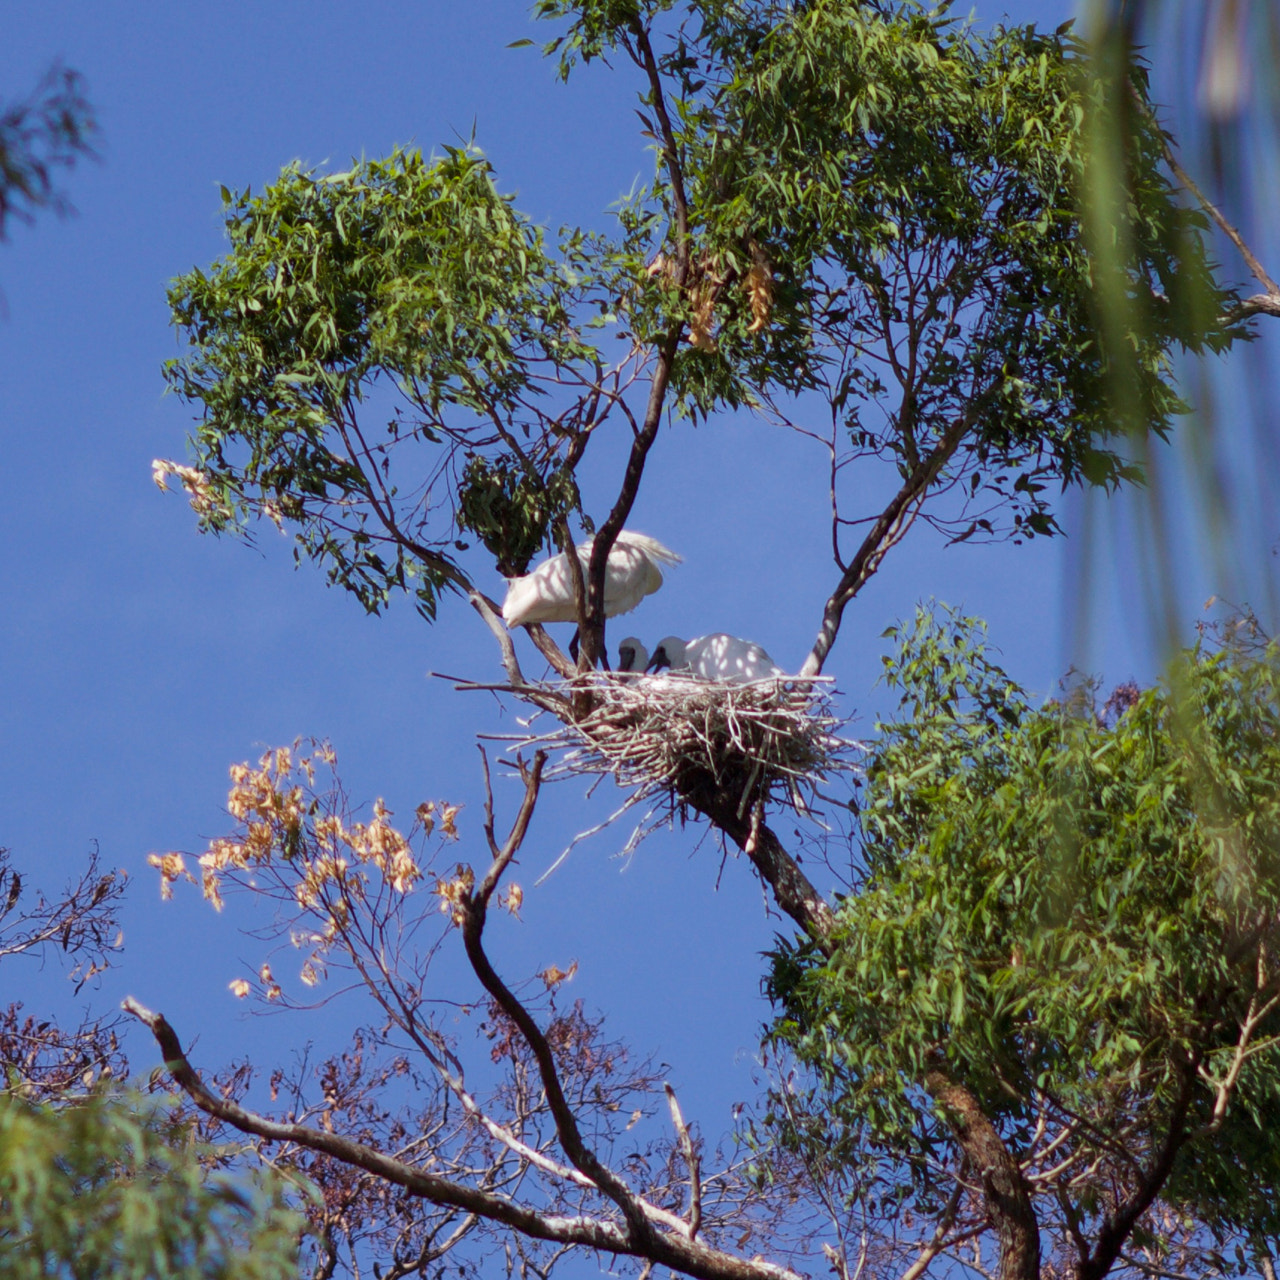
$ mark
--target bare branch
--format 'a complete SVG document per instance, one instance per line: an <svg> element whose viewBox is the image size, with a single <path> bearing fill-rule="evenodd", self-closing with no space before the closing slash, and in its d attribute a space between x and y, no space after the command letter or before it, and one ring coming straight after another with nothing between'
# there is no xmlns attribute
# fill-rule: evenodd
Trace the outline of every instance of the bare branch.
<svg viewBox="0 0 1280 1280"><path fill-rule="evenodd" d="M641 482L648 453L655 439L660 424L672 368L684 328L684 321L676 321L659 345L643 423L633 441L619 494L609 515L595 535L588 569L586 626L580 637L579 670L589 670L597 665L604 650L604 578L609 554L631 511Z"/></svg>
<svg viewBox="0 0 1280 1280"><path fill-rule="evenodd" d="M1229 324L1239 322L1257 314L1280 316L1280 293L1272 294L1255 294L1243 300L1237 307L1233 308L1222 317L1223 323Z"/></svg>
<svg viewBox="0 0 1280 1280"><path fill-rule="evenodd" d="M502 623L500 609L495 602L474 588L467 595L470 602L498 641L502 652L504 669L510 682L517 686L524 686L526 682L521 671L510 634Z"/></svg>
<svg viewBox="0 0 1280 1280"><path fill-rule="evenodd" d="M1280 303L1280 286L1272 279L1238 231L1209 199L1178 161L1167 136L1156 121L1150 107L1131 83L1130 92L1136 103L1159 133L1165 158L1175 176L1191 193L1209 218L1213 221L1235 246L1245 261L1251 273L1264 287L1269 297Z"/></svg>
<svg viewBox="0 0 1280 1280"><path fill-rule="evenodd" d="M96 847L83 872L66 886L60 899L51 902L39 894L33 907L21 907L24 888L21 875L9 865L8 850L0 848L0 960L23 954L35 954L54 943L67 955L81 957L74 975L78 988L108 966L108 955L116 949L116 913L125 889L126 877L123 872L102 872Z"/></svg>
<svg viewBox="0 0 1280 1280"><path fill-rule="evenodd" d="M496 885L523 841L539 790L545 755L539 752L526 779L526 793L511 834L478 887L461 900L462 930L467 956L482 985L519 1030L534 1055L562 1147L572 1163L620 1208L632 1233L641 1241L654 1233L637 1199L623 1182L601 1162L582 1137L577 1120L564 1095L551 1046L527 1010L496 973L484 949L482 940L488 904Z"/></svg>
<svg viewBox="0 0 1280 1280"><path fill-rule="evenodd" d="M956 451L965 434L972 425L976 411L975 407L955 421L928 456L913 470L892 500L877 519L844 573L824 609L823 623L812 650L799 672L803 678L820 674L838 632L845 607L877 571L886 554L903 538L913 522L923 498Z"/></svg>
<svg viewBox="0 0 1280 1280"><path fill-rule="evenodd" d="M688 1216L689 1239L694 1239L700 1227L702 1215L702 1191L700 1173L700 1160L694 1147L688 1127L684 1120L676 1095L671 1085L666 1083L664 1089L668 1102L672 1120L689 1173L690 1187L690 1204Z"/></svg>
<svg viewBox="0 0 1280 1280"><path fill-rule="evenodd" d="M199 1110L239 1130L273 1142L290 1143L328 1156L403 1188L408 1194L497 1223L529 1237L645 1259L700 1280L802 1280L794 1271L758 1259L745 1260L677 1235L648 1230L638 1240L629 1225L585 1216L568 1216L534 1211L498 1194L462 1184L405 1163L371 1147L339 1135L301 1125L271 1121L209 1090L187 1059L175 1032L164 1018L128 996L121 1007L149 1027L161 1050L167 1070Z"/></svg>
<svg viewBox="0 0 1280 1280"><path fill-rule="evenodd" d="M575 674L576 668L570 659L563 653L540 623L527 624L525 628L535 646L555 671L563 678L570 678Z"/></svg>
<svg viewBox="0 0 1280 1280"><path fill-rule="evenodd" d="M1106 1217L1087 1260L1081 1261L1075 1268L1076 1280L1102 1280L1110 1270L1138 1220L1156 1199L1171 1173L1176 1156L1188 1139L1186 1120L1193 1096L1198 1062L1194 1059L1185 1065L1181 1087L1170 1108L1167 1131L1152 1160L1143 1170L1136 1189Z"/></svg>
<svg viewBox="0 0 1280 1280"><path fill-rule="evenodd" d="M957 1178L951 1194L929 1242L925 1245L916 1261L901 1275L900 1280L920 1280L933 1260L951 1243L947 1238L955 1219L959 1204L965 1188L963 1180Z"/></svg>
<svg viewBox="0 0 1280 1280"><path fill-rule="evenodd" d="M504 845L499 850L493 840L491 797L487 806L486 829L493 851L493 864L471 896L471 908L483 915L500 879L524 841L540 791L543 770L546 762L546 753L539 752L535 755L531 769L522 770L526 790L515 821Z"/></svg>

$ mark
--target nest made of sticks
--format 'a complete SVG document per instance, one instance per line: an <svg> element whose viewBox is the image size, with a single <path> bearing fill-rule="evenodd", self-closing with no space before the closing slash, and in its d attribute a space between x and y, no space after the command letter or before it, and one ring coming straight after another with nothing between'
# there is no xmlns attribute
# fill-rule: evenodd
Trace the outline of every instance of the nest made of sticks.
<svg viewBox="0 0 1280 1280"><path fill-rule="evenodd" d="M511 744L550 751L555 758L551 774L610 776L632 795L628 805L666 793L674 804L721 812L730 805L739 818L773 801L808 814L824 780L833 773L853 771L860 744L839 736L846 722L833 711L833 682L828 678L772 677L749 682L709 681L678 672L660 675L595 672L539 689L558 694L553 710L543 698L535 699L542 710L552 709L560 723L548 733L503 736Z"/></svg>

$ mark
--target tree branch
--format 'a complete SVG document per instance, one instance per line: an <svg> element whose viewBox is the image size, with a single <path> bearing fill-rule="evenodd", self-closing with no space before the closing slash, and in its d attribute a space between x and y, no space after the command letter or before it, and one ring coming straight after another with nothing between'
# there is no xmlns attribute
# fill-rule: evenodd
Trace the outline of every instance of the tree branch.
<svg viewBox="0 0 1280 1280"><path fill-rule="evenodd" d="M983 1185L985 1204L997 1230L999 1242L998 1280L1039 1280L1040 1246L1038 1224L1027 1185L1018 1164L971 1091L952 1078L940 1060L925 1072L925 1085L944 1111L963 1154Z"/></svg>
<svg viewBox="0 0 1280 1280"><path fill-rule="evenodd" d="M688 204L678 146L666 104L658 64L646 29L638 16L631 21L631 29L640 56L637 60L649 79L652 103L662 137L663 150L671 185L676 227L677 283L683 288L688 282L689 260L689 227Z"/></svg>
<svg viewBox="0 0 1280 1280"><path fill-rule="evenodd" d="M958 419L924 460L914 469L868 533L824 608L823 623L811 652L798 674L803 678L819 675L838 633L845 607L876 572L888 551L903 538L914 520L925 494L954 454L973 421L976 407Z"/></svg>
<svg viewBox="0 0 1280 1280"><path fill-rule="evenodd" d="M1159 131L1165 158L1175 176L1191 193L1209 218L1219 227L1240 253L1252 274L1267 291L1266 296L1280 304L1280 286L1273 280L1244 240L1240 233L1208 198L1177 159L1168 138L1155 120L1151 111L1131 83L1130 90L1147 118Z"/></svg>
<svg viewBox="0 0 1280 1280"><path fill-rule="evenodd" d="M668 1102L672 1120L689 1173L690 1187L690 1204L688 1218L689 1239L695 1238L700 1227L702 1215L702 1191L700 1173L700 1161L674 1091L670 1084L666 1082L664 1089Z"/></svg>
<svg viewBox="0 0 1280 1280"><path fill-rule="evenodd" d="M684 328L684 321L677 321L660 344L643 423L633 442L619 494L609 515L596 533L588 568L586 624L580 636L579 671L591 670L597 665L604 650L604 581L609 553L633 506L643 474L648 452L654 442L660 423L671 372Z"/></svg>
<svg viewBox="0 0 1280 1280"><path fill-rule="evenodd" d="M199 1110L243 1132L274 1142L286 1142L323 1154L402 1188L409 1194L443 1206L454 1207L533 1238L647 1259L699 1280L803 1280L794 1271L759 1259L745 1260L676 1235L650 1231L646 1239L637 1241L629 1226L589 1217L539 1213L497 1194L463 1185L407 1164L369 1146L323 1130L271 1121L209 1091L184 1054L176 1034L163 1017L127 996L121 1007L149 1027L162 1052L167 1070Z"/></svg>
<svg viewBox="0 0 1280 1280"><path fill-rule="evenodd" d="M958 1177L951 1194L930 1240L922 1249L917 1259L901 1276L899 1280L920 1280L932 1262L948 1245L947 1235L953 1224L964 1189L964 1182Z"/></svg>
<svg viewBox="0 0 1280 1280"><path fill-rule="evenodd" d="M1280 286L1275 282L1249 247L1238 230L1206 195L1177 159L1169 139L1161 128L1150 107L1131 81L1129 87L1131 97L1159 135L1165 159L1174 175L1191 194L1204 212L1218 227L1240 253L1250 272L1264 287L1266 293L1253 295L1220 318L1224 324L1236 323L1256 314L1280 315Z"/></svg>
<svg viewBox="0 0 1280 1280"><path fill-rule="evenodd" d="M676 321L657 347L657 359L643 423L634 439L620 492L607 519L596 532L587 573L585 610L580 610L580 645L578 670L584 672L597 667L604 652L604 582L609 554L632 509L641 480L648 451L656 438L672 367L684 329L684 321ZM676 283L683 290L690 273L688 205L678 147L666 105L659 68L647 32L638 15L629 24L638 50L637 61L648 77L654 109L663 137L663 151L671 187L675 220L677 264Z"/></svg>
<svg viewBox="0 0 1280 1280"><path fill-rule="evenodd" d="M549 664L562 678L569 679L577 672L574 665L545 630L541 623L526 624L525 628L535 646Z"/></svg>
<svg viewBox="0 0 1280 1280"><path fill-rule="evenodd" d="M469 601L494 635L500 646L502 653L504 669L511 685L518 688L524 687L527 683L521 671L510 634L502 622L500 609L495 602L474 588L468 594Z"/></svg>
<svg viewBox="0 0 1280 1280"><path fill-rule="evenodd" d="M496 973L484 949L482 937L489 901L500 879L524 840L540 788L545 752L538 752L525 781L525 796L511 832L480 884L461 900L462 932L467 956L483 987L519 1030L535 1057L561 1146L572 1163L585 1174L623 1213L631 1235L642 1242L654 1234L636 1195L589 1149L581 1134L577 1120L564 1095L552 1048L530 1014Z"/></svg>
<svg viewBox="0 0 1280 1280"><path fill-rule="evenodd" d="M1186 1120L1194 1092L1198 1061L1194 1059L1187 1063L1183 1073L1182 1085L1171 1109L1168 1131L1157 1152L1155 1160L1143 1171L1136 1191L1107 1217L1097 1235L1094 1246L1088 1258L1077 1265L1074 1272L1076 1280L1103 1280L1117 1259L1136 1222L1155 1200L1171 1173L1176 1156L1187 1140Z"/></svg>
<svg viewBox="0 0 1280 1280"><path fill-rule="evenodd" d="M705 816L747 854L757 871L769 886L779 908L826 949L830 949L836 919L829 905L771 829L760 821L754 812L745 814L740 811L740 795L706 791L698 795L686 797L690 805Z"/></svg>

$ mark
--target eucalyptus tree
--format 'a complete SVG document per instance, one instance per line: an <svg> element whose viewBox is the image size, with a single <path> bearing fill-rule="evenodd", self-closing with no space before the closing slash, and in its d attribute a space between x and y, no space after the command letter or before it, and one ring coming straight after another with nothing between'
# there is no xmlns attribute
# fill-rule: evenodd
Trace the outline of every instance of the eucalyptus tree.
<svg viewBox="0 0 1280 1280"><path fill-rule="evenodd" d="M679 449L680 425L746 409L823 439L831 477L831 584L801 676L820 674L848 606L918 519L964 538L1024 540L1058 533L1055 497L1072 484L1111 490L1141 479L1139 442L1167 436L1184 407L1171 369L1177 355L1223 352L1246 331L1251 311L1216 280L1205 245L1206 214L1180 197L1139 64L1118 93L1067 30L975 29L912 3L538 0L560 75L599 60L631 69L658 164L651 184L621 205L613 236L570 229L553 238L517 211L479 151L449 148L432 160L404 150L333 175L291 167L261 193L223 191L229 253L173 282L169 302L187 346L165 375L199 415L188 463L157 462L157 480L180 479L205 530L242 535L270 520L370 612L406 591L429 622L462 595L497 639L508 692L577 724L590 708L589 684L567 696L523 675L515 647L476 582L482 570L519 575L548 543L568 552L578 525L594 536L585 572L570 554L582 648L575 666L536 623L523 629L562 680L585 677L604 654L604 572L656 447ZM276 1119L203 1082L166 1019L135 1002L180 1086L209 1115L282 1150L327 1188L316 1223L320 1271L372 1249L393 1277L501 1247L510 1267L543 1275L569 1250L586 1248L695 1276L774 1280L793 1274L787 1207L807 1195L832 1222L827 1258L846 1277L860 1265L850 1207L867 1222L863 1257L895 1262L914 1239L913 1280L942 1254L1028 1280L1040 1261L1037 1195L1052 1195L1067 1236L1086 1242L1098 1277L1128 1243L1173 1199L1167 1176L1129 1216L1111 1213L1120 1174L1088 1152L1055 1183L1023 1169L1025 1116L1060 1122L1114 1063L1081 1061L1084 1030L1053 1044L1075 1092L1058 1106L1042 1080L1006 1115L997 1083L966 1078L979 1053L953 1060L920 1047L942 1022L860 1041L840 1021L863 988L850 921L896 890L875 879L846 903L827 903L757 807L701 781L675 797L745 853L802 935L781 953L772 982L787 1016L777 1035L810 1062L845 1135L814 1155L828 1115L789 1089L755 1131L772 1143L754 1170L737 1161L709 1172L673 1097L671 1144L623 1167L617 1118L658 1084L582 1015L554 1003L563 972L544 972L545 998L521 997L495 969L484 940L490 907L521 905L508 873L542 793L546 754L521 762L521 801L504 834L487 792L484 872L453 860L453 809L425 806L406 838L382 810L358 823L339 785L316 787L334 756L321 746L235 767L229 807L238 827L202 856L201 884L216 906L228 881L276 898L302 948L307 984L341 968L375 1000L381 1027L324 1068L324 1102L308 1101L304 1081L276 1078L295 1103ZM469 1083L456 1040L431 1018L423 994L436 949L410 888L434 878L440 929L455 927L486 997L495 1081L485 1096ZM1082 216L1107 178L1092 140L1100 128L1122 136L1127 198L1106 203L1106 224ZM628 456L608 487L586 491L581 462L602 432L620 436ZM1020 733L1026 708L986 695L967 742ZM970 926L967 904L935 893L918 915L944 937ZM975 1007L968 1025L993 1043L1022 1033L1002 1011ZM1138 1092L1122 1104L1143 1136L1159 1128ZM887 467L893 483L870 510L855 505ZM188 874L181 857L155 858L167 888ZM1170 1087L1156 1068L1133 1081L1162 1100ZM289 1002L266 964L258 993ZM1213 1040L1190 1072L1220 1070ZM1079 1128L1051 1151L1085 1150Z"/></svg>
<svg viewBox="0 0 1280 1280"><path fill-rule="evenodd" d="M82 1280L109 1277L125 1280L275 1280L295 1274L301 1215L287 1203L288 1184L263 1168L244 1176L210 1175L204 1153L190 1140L189 1123L168 1113L162 1102L108 1089L91 1092L69 1106L34 1103L13 1092L0 1092L0 1267L15 1280L41 1280L53 1276Z"/></svg>
<svg viewBox="0 0 1280 1280"><path fill-rule="evenodd" d="M900 632L886 675L901 696L900 717L881 728L858 807L867 880L839 906L829 946L784 945L769 978L782 1014L772 1034L816 1067L820 1084L808 1099L774 1097L762 1129L812 1162L814 1145L842 1152L838 1168L830 1171L889 1261L905 1269L940 1256L981 1267L988 1249L1001 1277L1273 1274L1280 1166L1273 1140L1280 1089L1280 868L1276 855L1280 823L1280 648L1237 628L1222 646L1203 643L1179 658L1162 689L1121 688L1101 707L1087 683L1039 710L986 653L980 631L969 620L923 614ZM921 1242L897 1224L913 1214L936 1229Z"/></svg>

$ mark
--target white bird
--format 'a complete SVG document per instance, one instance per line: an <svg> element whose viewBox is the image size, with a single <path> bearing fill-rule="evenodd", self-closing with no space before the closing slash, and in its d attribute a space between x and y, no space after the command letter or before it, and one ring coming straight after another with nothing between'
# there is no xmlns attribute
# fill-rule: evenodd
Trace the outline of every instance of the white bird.
<svg viewBox="0 0 1280 1280"><path fill-rule="evenodd" d="M658 590L664 579L658 564L674 565L681 561L681 557L650 537L625 529L618 534L607 560L604 587L604 611L607 618L633 610L644 597ZM538 622L576 622L577 618L572 578L566 553L561 553L542 562L529 574L509 580L502 611L504 620L508 628ZM575 548L585 576L593 543L589 538Z"/></svg>
<svg viewBox="0 0 1280 1280"><path fill-rule="evenodd" d="M686 641L674 636L668 636L659 643L647 665L647 669L654 670L668 667L674 672L686 671L704 680L748 681L786 674L774 662L768 653L758 644L723 633L714 633Z"/></svg>
<svg viewBox="0 0 1280 1280"><path fill-rule="evenodd" d="M619 660L615 672L625 672L644 673L649 663L649 652L642 642L636 637L627 637L620 642L618 648Z"/></svg>

